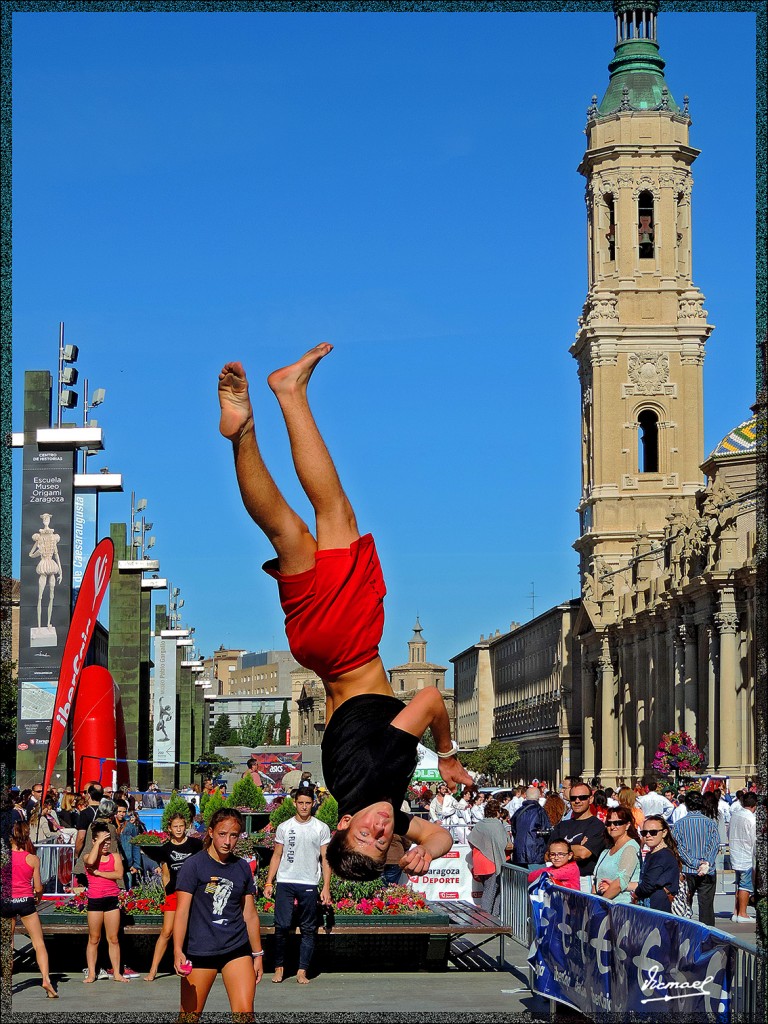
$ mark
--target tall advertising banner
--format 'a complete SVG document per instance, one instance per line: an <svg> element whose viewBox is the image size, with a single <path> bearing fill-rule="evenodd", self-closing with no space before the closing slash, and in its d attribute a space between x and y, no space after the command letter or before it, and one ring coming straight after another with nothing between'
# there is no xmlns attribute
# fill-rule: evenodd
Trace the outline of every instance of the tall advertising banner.
<svg viewBox="0 0 768 1024"><path fill-rule="evenodd" d="M154 645L154 699L153 703L154 721L153 760L155 767L174 766L176 758L176 691L177 643L175 638L163 638L155 636Z"/></svg>
<svg viewBox="0 0 768 1024"><path fill-rule="evenodd" d="M114 545L110 538L105 538L96 548L88 562L65 642L60 672L54 700L52 720L49 727L49 741L45 764L43 792L47 792L70 715L87 652L95 627L99 610L109 584L114 557ZM110 715L114 720L114 702L109 710Z"/></svg>
<svg viewBox="0 0 768 1024"><path fill-rule="evenodd" d="M74 451L40 451L35 444L25 444L23 457L20 580L18 750L22 752L48 746L57 685L71 616L72 514L75 456ZM20 757L19 768L25 759Z"/></svg>
<svg viewBox="0 0 768 1024"><path fill-rule="evenodd" d="M72 558L72 602L76 601L78 592L81 585L87 562L96 546L97 514L97 508L98 496L96 491L78 491L73 495L73 535Z"/></svg>

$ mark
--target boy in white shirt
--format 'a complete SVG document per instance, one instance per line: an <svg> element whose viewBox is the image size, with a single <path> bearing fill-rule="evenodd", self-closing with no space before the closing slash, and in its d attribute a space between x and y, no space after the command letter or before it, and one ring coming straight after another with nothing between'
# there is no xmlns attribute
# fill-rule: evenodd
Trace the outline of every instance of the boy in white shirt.
<svg viewBox="0 0 768 1024"><path fill-rule="evenodd" d="M295 799L297 815L278 826L275 836L275 845L264 888L264 897L271 898L273 891L273 879L277 879L277 891L275 895L275 971L272 981L280 984L283 980L285 943L292 924L295 899L298 904L297 908L301 938L297 979L298 984L308 984L307 972L313 954L318 921L318 887L321 880L320 901L326 905L331 905L330 886L331 870L326 859L326 850L331 837L329 826L312 816L313 799L311 795L301 792Z"/></svg>

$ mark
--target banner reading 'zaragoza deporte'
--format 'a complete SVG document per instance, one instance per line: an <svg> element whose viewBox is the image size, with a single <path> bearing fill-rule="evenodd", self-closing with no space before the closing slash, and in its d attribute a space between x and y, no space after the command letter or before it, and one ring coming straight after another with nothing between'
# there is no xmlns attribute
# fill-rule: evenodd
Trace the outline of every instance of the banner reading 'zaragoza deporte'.
<svg viewBox="0 0 768 1024"><path fill-rule="evenodd" d="M530 886L535 935L529 960L535 972L534 991L573 1006L594 1020L604 1014L618 1020L633 1015L647 1016L648 1020L710 1020L727 1024L730 1020L730 990L736 950L727 937L695 922L636 906L616 904L604 899L555 886L545 874Z"/></svg>

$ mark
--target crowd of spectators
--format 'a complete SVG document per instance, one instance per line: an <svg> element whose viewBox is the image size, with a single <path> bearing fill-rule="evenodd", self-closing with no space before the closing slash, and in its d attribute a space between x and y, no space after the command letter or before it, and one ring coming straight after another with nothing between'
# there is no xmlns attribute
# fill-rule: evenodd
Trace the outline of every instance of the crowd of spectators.
<svg viewBox="0 0 768 1024"><path fill-rule="evenodd" d="M701 781L679 786L662 785L650 775L633 786L602 787L599 779L568 778L556 789L538 780L488 795L473 787L452 793L444 782L412 792L412 809L449 829L456 841L468 843L473 849L474 875L483 886L483 907L497 906L501 828L505 829L504 859L529 870L529 881L546 871L559 884L621 903L635 903L667 911L682 884L690 907L696 896L700 923L715 926L714 900L718 870L734 870L736 893L732 920L737 923L753 922L746 910L754 898L756 837L755 812L759 799L754 781L732 794L726 780L715 780L701 789Z"/></svg>

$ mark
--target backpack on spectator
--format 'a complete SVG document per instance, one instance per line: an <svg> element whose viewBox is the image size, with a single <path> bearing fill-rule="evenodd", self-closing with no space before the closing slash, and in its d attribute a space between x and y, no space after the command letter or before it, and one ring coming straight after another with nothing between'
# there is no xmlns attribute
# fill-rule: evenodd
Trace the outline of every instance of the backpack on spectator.
<svg viewBox="0 0 768 1024"><path fill-rule="evenodd" d="M692 909L688 897L688 891L687 882L681 872L677 893L673 895L667 887L663 888L670 901L670 907L669 911L672 915L684 918L692 918Z"/></svg>

